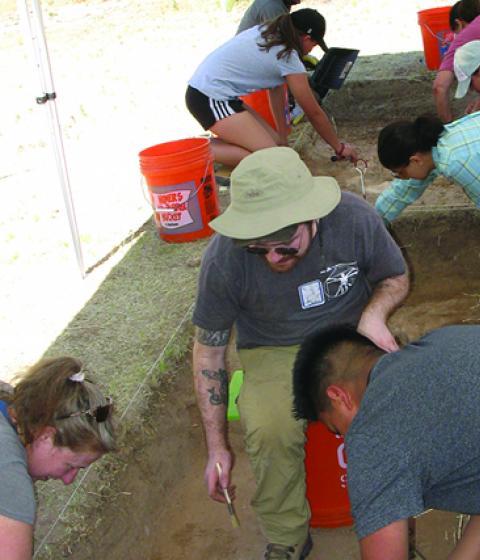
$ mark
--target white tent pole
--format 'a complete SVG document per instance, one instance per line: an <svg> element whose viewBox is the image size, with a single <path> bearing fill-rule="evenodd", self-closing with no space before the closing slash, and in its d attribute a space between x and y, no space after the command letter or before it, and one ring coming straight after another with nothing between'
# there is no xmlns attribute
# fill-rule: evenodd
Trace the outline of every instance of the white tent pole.
<svg viewBox="0 0 480 560"><path fill-rule="evenodd" d="M78 264L82 278L86 277L81 244L66 161L56 102L56 94L54 88L49 56L45 36L41 9L39 0L32 0L32 9L28 5L29 0L18 0L19 11L24 20L27 34L30 40L42 94L36 97L37 104L48 106L52 145L55 157L65 205L70 227L71 234Z"/></svg>

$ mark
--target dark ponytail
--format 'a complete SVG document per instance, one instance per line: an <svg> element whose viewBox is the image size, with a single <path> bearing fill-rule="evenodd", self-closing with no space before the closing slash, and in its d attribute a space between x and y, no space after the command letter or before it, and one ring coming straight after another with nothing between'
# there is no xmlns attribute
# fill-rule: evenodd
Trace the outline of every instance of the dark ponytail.
<svg viewBox="0 0 480 560"><path fill-rule="evenodd" d="M454 32L456 32L457 23L457 19L460 19L460 6L463 2L460 0L453 5L452 6L449 13L449 21L450 29Z"/></svg>
<svg viewBox="0 0 480 560"><path fill-rule="evenodd" d="M279 16L275 19L265 24L262 29L261 36L264 42L257 45L262 49L268 52L273 46L285 46L277 55L277 59L288 57L292 51L296 51L301 58L303 56L300 38L300 32L295 28L289 13Z"/></svg>
<svg viewBox="0 0 480 560"><path fill-rule="evenodd" d="M422 116L413 121L398 121L390 124L381 130L378 139L378 156L380 161L383 166L389 169L397 169L408 165L410 157L417 152L425 153L431 151L432 148L437 145L438 140L444 129L442 122L437 117L429 116Z"/></svg>
<svg viewBox="0 0 480 560"><path fill-rule="evenodd" d="M479 0L461 0L460 4L458 8L457 18L461 19L468 23L472 22L480 13L480 4Z"/></svg>

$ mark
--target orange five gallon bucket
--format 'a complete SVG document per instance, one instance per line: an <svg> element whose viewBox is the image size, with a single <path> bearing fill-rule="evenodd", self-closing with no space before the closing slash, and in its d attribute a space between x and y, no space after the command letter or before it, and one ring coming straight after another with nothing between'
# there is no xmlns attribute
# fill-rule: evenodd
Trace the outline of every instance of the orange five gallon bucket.
<svg viewBox="0 0 480 560"><path fill-rule="evenodd" d="M418 13L418 22L421 28L425 57L426 66L431 70L435 70L439 68L442 59L447 51L454 36L449 24L449 17L451 6L446 6L420 11Z"/></svg>
<svg viewBox="0 0 480 560"><path fill-rule="evenodd" d="M275 119L271 110L269 98L269 90L260 90L241 97L241 98L244 103L253 109L275 130L277 130ZM285 105L285 118L287 126L290 127L290 115L288 97L288 89L286 85L284 85Z"/></svg>
<svg viewBox="0 0 480 560"><path fill-rule="evenodd" d="M156 145L139 152L140 168L147 185L154 213L154 218L160 237L167 242L188 242L211 235L213 231L209 228L208 223L219 215L219 209L213 165L213 156L208 138L190 138Z"/></svg>
<svg viewBox="0 0 480 560"><path fill-rule="evenodd" d="M331 528L352 525L353 521L350 511L350 504L347 489L347 476L343 437L334 435L320 422L310 422L306 431L305 460L307 495L311 510L311 519L310 523L312 527L322 527Z"/></svg>

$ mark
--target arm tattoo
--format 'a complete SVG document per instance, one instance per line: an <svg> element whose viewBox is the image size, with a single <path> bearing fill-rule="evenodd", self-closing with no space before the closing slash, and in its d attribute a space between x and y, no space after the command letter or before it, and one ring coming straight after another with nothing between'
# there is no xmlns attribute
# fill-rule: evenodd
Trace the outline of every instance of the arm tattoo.
<svg viewBox="0 0 480 560"><path fill-rule="evenodd" d="M219 382L217 386L217 383L206 390L210 395L209 401L211 405L228 405L228 375L226 369L220 369L217 371L207 370L205 369L200 372L204 377L210 380Z"/></svg>
<svg viewBox="0 0 480 560"><path fill-rule="evenodd" d="M227 345L230 333L229 329L224 330L214 331L207 330L197 327L196 331L196 335L197 341L204 345L216 347L223 346Z"/></svg>

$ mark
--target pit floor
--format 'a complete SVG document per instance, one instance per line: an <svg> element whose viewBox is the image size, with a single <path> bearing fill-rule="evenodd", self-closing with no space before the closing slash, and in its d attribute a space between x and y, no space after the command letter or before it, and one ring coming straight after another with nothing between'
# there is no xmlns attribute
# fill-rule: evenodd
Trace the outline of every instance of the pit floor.
<svg viewBox="0 0 480 560"><path fill-rule="evenodd" d="M367 170L365 176L365 184L368 201L373 204L377 197L386 187L392 179L392 175L390 171L382 167L378 160L376 143L379 132L389 121L380 123L369 121L364 123L338 122L338 133L339 137L354 144L357 148L361 158L367 161ZM360 195L361 191L359 175L348 162L330 162L331 151L319 137L315 134L310 126L299 125L305 127L297 133L294 129L293 134L301 135L298 144L303 159L314 175L325 175L335 177L342 189L352 191ZM442 207L456 208L461 207L472 207L471 202L460 187L443 178L437 178L424 194L411 208L418 210Z"/></svg>

